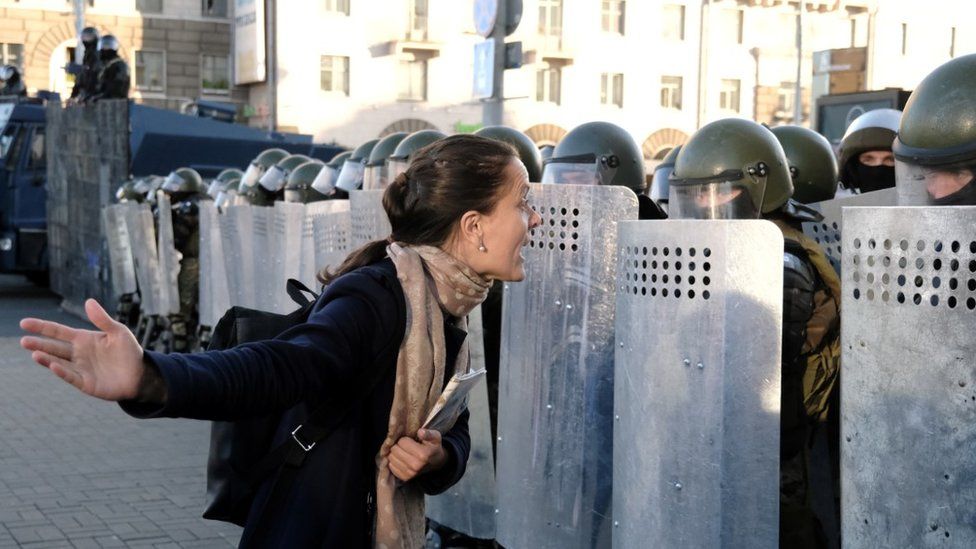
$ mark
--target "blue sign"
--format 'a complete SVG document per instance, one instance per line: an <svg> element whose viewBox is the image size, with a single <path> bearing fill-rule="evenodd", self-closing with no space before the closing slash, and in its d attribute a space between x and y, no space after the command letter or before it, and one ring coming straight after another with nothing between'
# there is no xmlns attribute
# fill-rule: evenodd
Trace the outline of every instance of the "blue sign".
<svg viewBox="0 0 976 549"><path fill-rule="evenodd" d="M476 99L487 99L493 96L495 60L495 41L490 39L475 45L474 50L474 79L473 94Z"/></svg>
<svg viewBox="0 0 976 549"><path fill-rule="evenodd" d="M474 9L474 19L476 32L487 39L491 35L495 28L498 10L498 0L475 0Z"/></svg>

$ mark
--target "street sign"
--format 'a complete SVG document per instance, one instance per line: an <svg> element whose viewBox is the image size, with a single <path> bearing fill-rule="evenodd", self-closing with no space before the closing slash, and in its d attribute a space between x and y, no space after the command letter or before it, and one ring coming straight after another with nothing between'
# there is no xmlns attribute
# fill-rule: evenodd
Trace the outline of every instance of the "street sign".
<svg viewBox="0 0 976 549"><path fill-rule="evenodd" d="M489 39L474 46L474 77L473 94L476 99L490 99L493 95L493 90L495 63L495 40Z"/></svg>
<svg viewBox="0 0 976 549"><path fill-rule="evenodd" d="M498 8L498 0L476 0L474 6L474 19L476 32L483 37L488 38L493 33L497 18Z"/></svg>

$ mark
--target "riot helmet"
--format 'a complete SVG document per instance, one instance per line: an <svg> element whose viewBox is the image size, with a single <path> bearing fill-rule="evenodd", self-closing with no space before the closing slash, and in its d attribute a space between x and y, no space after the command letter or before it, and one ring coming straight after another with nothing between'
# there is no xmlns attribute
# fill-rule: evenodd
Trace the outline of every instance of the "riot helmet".
<svg viewBox="0 0 976 549"><path fill-rule="evenodd" d="M309 203L328 199L329 197L322 194L315 190L312 186L317 176L325 168L325 164L317 160L312 160L304 163L291 170L284 188L284 201L296 203Z"/></svg>
<svg viewBox="0 0 976 549"><path fill-rule="evenodd" d="M365 164L379 139L371 139L357 147L344 162L335 185L337 189L347 192L360 189L363 185Z"/></svg>
<svg viewBox="0 0 976 549"><path fill-rule="evenodd" d="M338 198L341 196L336 196L336 183L343 165L348 158L352 155L352 151L345 151L336 155L328 162L324 166L318 173L312 183L310 187L323 196L330 198Z"/></svg>
<svg viewBox="0 0 976 549"><path fill-rule="evenodd" d="M0 67L0 82L16 81L19 80L20 72L16 65L8 64Z"/></svg>
<svg viewBox="0 0 976 549"><path fill-rule="evenodd" d="M265 150L258 155L249 165L241 179L241 187L252 187L257 185L260 178L266 171L283 158L289 155L288 151L278 148L271 148Z"/></svg>
<svg viewBox="0 0 976 549"><path fill-rule="evenodd" d="M553 154L555 147L554 145L542 145L539 149L540 156L542 163L551 158Z"/></svg>
<svg viewBox="0 0 976 549"><path fill-rule="evenodd" d="M113 59L117 57L120 44L118 40L114 35L108 34L99 38L97 42L97 48L100 58L104 61Z"/></svg>
<svg viewBox="0 0 976 549"><path fill-rule="evenodd" d="M531 139L521 131L505 126L489 126L477 130L474 135L493 139L504 142L515 148L528 173L529 181L536 182L541 181L542 171L542 159L539 149Z"/></svg>
<svg viewBox="0 0 976 549"><path fill-rule="evenodd" d="M216 199L220 192L224 192L229 188L235 187L239 182L243 175L241 170L234 168L229 168L223 170L212 180L207 189L207 193L211 198Z"/></svg>
<svg viewBox="0 0 976 549"><path fill-rule="evenodd" d="M129 202L142 202L146 196L138 192L135 187L135 182L131 180L127 180L120 185L115 194L116 201L120 203Z"/></svg>
<svg viewBox="0 0 976 549"><path fill-rule="evenodd" d="M398 143L393 153L389 157L387 161L387 177L389 182L395 179L400 173L405 172L409 165L409 157L418 150L445 137L445 134L437 130L425 129L410 134Z"/></svg>
<svg viewBox="0 0 976 549"><path fill-rule="evenodd" d="M782 148L771 131L759 124L745 119L727 118L710 123L698 130L682 147L677 156L673 174L669 180L669 219L756 219L783 206L792 194L792 187L786 158Z"/></svg>
<svg viewBox="0 0 976 549"><path fill-rule="evenodd" d="M788 162L793 188L792 198L803 205L833 199L836 192L838 175L837 162L830 144L825 137L814 131L800 126L780 126L771 129L783 148Z"/></svg>
<svg viewBox="0 0 976 549"><path fill-rule="evenodd" d="M976 104L976 53L952 59L926 76L910 96L906 104L893 150L896 161L896 179L899 205L931 205L935 206L976 205Z"/></svg>
<svg viewBox="0 0 976 549"><path fill-rule="evenodd" d="M196 170L186 167L182 167L175 170L168 175L160 187L165 193L169 195L173 203L181 202L192 195L205 192L205 188L202 182L202 178Z"/></svg>
<svg viewBox="0 0 976 549"><path fill-rule="evenodd" d="M99 40L99 34L96 28L88 26L81 30L80 40L85 49L89 49L96 48Z"/></svg>
<svg viewBox="0 0 976 549"><path fill-rule="evenodd" d="M647 194L658 206L667 211L669 196L669 181L674 169L676 159L681 149L681 145L677 145L668 152L662 162L655 167L650 187L647 189Z"/></svg>
<svg viewBox="0 0 976 549"><path fill-rule="evenodd" d="M388 135L380 139L373 148L368 159L365 163L365 168L362 189L367 190L382 189L386 187L390 180L387 175L386 162L389 156L393 154L400 142L404 140L408 134L405 132L397 132Z"/></svg>
<svg viewBox="0 0 976 549"><path fill-rule="evenodd" d="M596 185L618 185L628 187L637 194L642 194L645 184L643 156L635 141L625 129L607 122L589 122L575 128L566 135L554 149L552 157L545 161L541 183L581 184Z"/></svg>
<svg viewBox="0 0 976 549"><path fill-rule="evenodd" d="M309 157L299 154L292 154L281 159L273 166L266 170L259 180L259 185L265 190L270 193L277 193L283 188L291 171L300 165L311 160Z"/></svg>
<svg viewBox="0 0 976 549"><path fill-rule="evenodd" d="M841 141L839 149L839 164L841 183L845 188L864 193L893 187L895 183L894 172L894 160L891 154L893 141L896 137L903 111L885 108L868 111L859 116L850 124Z"/></svg>

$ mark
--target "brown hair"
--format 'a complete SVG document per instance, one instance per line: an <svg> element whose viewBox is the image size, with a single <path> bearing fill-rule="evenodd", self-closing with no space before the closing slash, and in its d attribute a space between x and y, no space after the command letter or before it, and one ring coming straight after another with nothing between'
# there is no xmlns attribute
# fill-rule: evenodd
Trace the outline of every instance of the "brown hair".
<svg viewBox="0 0 976 549"><path fill-rule="evenodd" d="M383 206L390 221L392 230L389 238L373 241L352 252L334 273L324 268L317 277L325 285L344 274L382 259L386 256L386 247L392 241L413 245L441 246L445 243L464 213L472 210L489 215L505 191L505 170L513 158L518 158L515 149L503 142L466 134L445 137L417 151L412 155L408 169L393 181L383 194Z"/></svg>

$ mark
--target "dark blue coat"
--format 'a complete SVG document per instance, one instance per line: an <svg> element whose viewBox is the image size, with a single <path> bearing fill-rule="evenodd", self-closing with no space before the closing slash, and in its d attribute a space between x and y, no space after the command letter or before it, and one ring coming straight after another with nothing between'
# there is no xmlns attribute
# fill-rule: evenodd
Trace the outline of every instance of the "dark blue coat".
<svg viewBox="0 0 976 549"><path fill-rule="evenodd" d="M275 510L271 538L277 547L363 547L372 520L366 510L367 494L371 492L375 473L374 459L386 434L395 381L396 361L405 330L406 307L403 292L390 259L350 272L331 283L319 300L306 323L288 330L273 340L243 344L230 350L168 355L147 351L144 356L157 366L167 385L168 397L164 408L151 410L128 402L122 407L136 417L179 417L209 420L234 420L256 417L287 410L275 441L283 441L320 401L354 389L354 380L363 368L381 368L387 370L380 383L364 402L348 414L340 427L313 449L301 470L285 509ZM414 479L429 494L441 493L458 481L464 473L470 446L467 423L468 413L464 412L452 430L443 435L443 444L449 455L448 464L442 469ZM445 330L449 373L466 334L447 320ZM270 484L265 482L251 512L261 507ZM253 531L246 527L240 546L252 547Z"/></svg>

